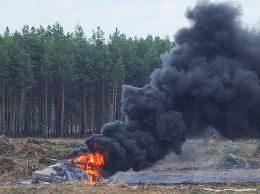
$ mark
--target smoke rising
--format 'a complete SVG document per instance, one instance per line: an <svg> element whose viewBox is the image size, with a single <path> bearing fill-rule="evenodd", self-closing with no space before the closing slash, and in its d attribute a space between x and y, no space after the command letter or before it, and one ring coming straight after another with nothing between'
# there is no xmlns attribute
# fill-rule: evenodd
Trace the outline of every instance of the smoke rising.
<svg viewBox="0 0 260 194"><path fill-rule="evenodd" d="M186 17L191 21L191 26L179 30L175 37L175 41L178 46L162 56L163 68L154 70L150 77L151 83L141 88L123 85L122 100L122 111L126 122L118 121L104 125L101 134L95 134L86 139L87 150L82 148L77 151L73 151L70 155L75 155L85 151L96 152L94 151L108 152L107 163L103 168L103 176L107 177L119 171L125 171L132 169L138 171L150 166L156 161L163 158L170 152L181 154L182 146L188 137L200 136L208 127L213 127L223 136L230 139L247 138L260 138L260 86L259 82L260 70L260 38L258 34L243 27L240 20L242 8L231 3L211 3L207 1L199 1L195 7L187 10Z"/></svg>

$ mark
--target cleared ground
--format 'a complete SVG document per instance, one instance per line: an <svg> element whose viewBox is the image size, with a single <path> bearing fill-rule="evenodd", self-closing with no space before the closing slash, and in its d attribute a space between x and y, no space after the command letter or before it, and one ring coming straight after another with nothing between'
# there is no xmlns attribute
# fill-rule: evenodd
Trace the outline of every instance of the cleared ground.
<svg viewBox="0 0 260 194"><path fill-rule="evenodd" d="M260 184L257 180L260 167L260 142L255 140L245 141L229 141L215 136L205 140L190 140L183 146L183 153L180 157L173 154L166 157L163 161L159 161L153 167L137 173L133 172L119 173L107 180L102 179L96 185L86 185L80 182L73 182L61 184L40 185L24 184L20 184L21 181L29 181L34 170L41 169L58 161L50 160L55 159L61 160L65 158L67 153L72 150L84 145L84 139L38 139L34 138L12 139L0 135L0 193L100 193L198 193L214 193L218 192L231 193L237 192L244 193L260 193ZM195 177L222 177L231 177L231 180L201 182ZM185 179L174 179L176 183L162 180L168 180L173 176L179 176ZM242 181L237 178L245 175L245 179ZM158 177L163 181L158 182Z"/></svg>

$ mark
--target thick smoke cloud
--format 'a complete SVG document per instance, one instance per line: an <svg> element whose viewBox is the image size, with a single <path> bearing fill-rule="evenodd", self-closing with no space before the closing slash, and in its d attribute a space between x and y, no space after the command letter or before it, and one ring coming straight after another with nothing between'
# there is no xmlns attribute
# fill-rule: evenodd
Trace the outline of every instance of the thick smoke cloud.
<svg viewBox="0 0 260 194"><path fill-rule="evenodd" d="M141 88L137 88L129 86L123 86L122 99L122 112L125 118L125 122L117 121L104 125L101 134L95 134L85 140L89 152L108 152L107 163L102 170L105 177L112 175L118 171L126 171L132 169L138 171L150 166L156 161L163 158L171 151L181 155L181 148L187 137L199 136L209 127L214 127L220 134L229 139L248 138L260 138L260 86L259 82L260 70L260 39L258 34L243 27L239 19L242 12L241 7L228 3L211 3L207 1L199 1L195 7L187 10L186 17L191 21L191 26L180 30L176 35L175 40L178 46L168 53L162 56L163 67L154 71L151 75L151 83ZM72 153L77 154L83 152L83 149Z"/></svg>

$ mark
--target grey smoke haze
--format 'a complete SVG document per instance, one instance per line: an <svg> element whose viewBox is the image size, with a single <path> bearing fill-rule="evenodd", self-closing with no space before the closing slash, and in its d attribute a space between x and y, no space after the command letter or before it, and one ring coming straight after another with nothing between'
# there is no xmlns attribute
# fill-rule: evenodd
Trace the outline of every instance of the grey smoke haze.
<svg viewBox="0 0 260 194"><path fill-rule="evenodd" d="M137 88L130 86L123 86L122 99L122 112L125 118L125 122L117 121L104 125L101 134L95 134L85 140L88 150L80 149L71 153L73 155L86 151L95 152L95 151L108 152L107 163L102 169L104 177L112 175L118 171L126 171L132 169L138 171L148 167L171 152L181 154L182 146L188 137L195 137L200 135L209 127L213 127L223 136L230 139L247 138L260 138L260 86L259 82L260 68L260 38L258 34L242 27L240 20L242 9L230 3L211 3L207 1L199 1L195 7L187 10L186 17L191 21L191 27L180 29L176 35L175 40L178 46L162 56L163 68L154 70L151 76L151 83L141 88Z"/></svg>

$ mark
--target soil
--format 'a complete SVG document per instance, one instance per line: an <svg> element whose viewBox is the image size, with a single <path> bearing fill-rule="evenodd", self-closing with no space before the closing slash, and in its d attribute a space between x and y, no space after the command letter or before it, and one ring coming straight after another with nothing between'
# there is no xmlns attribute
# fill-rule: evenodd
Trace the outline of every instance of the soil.
<svg viewBox="0 0 260 194"><path fill-rule="evenodd" d="M200 140L190 140L184 145L181 157L174 154L169 155L163 160L159 161L151 167L139 172L127 171L129 172L119 172L113 176L107 179L102 179L94 185L89 185L78 182L70 182L59 184L31 184L31 176L34 171L55 163L59 160L65 159L67 153L72 150L84 145L84 139L38 139L34 138L14 139L0 136L0 193L82 193L187 193L208 193L221 192L260 193L260 143L256 140L233 142L216 137Z"/></svg>

